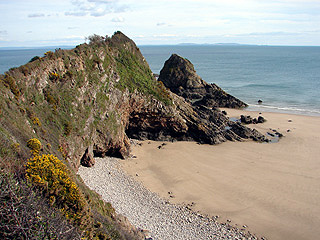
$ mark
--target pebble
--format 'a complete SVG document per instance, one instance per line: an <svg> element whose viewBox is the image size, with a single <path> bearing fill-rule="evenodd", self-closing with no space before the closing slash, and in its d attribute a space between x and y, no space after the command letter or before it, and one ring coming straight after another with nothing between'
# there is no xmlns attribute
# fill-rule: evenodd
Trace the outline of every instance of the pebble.
<svg viewBox="0 0 320 240"><path fill-rule="evenodd" d="M242 232L237 228L224 224L219 223L215 220L219 217L209 218L187 209L185 205L180 205L172 204L155 193L148 190L140 183L123 171L118 158L97 158L94 166L90 168L79 167L78 173L90 189L94 190L101 195L104 200L111 203L117 213L126 216L131 223L140 229L145 229L148 233L148 239L159 240L176 240L221 239L259 239L255 236L247 232ZM112 171L112 175L108 174Z"/></svg>

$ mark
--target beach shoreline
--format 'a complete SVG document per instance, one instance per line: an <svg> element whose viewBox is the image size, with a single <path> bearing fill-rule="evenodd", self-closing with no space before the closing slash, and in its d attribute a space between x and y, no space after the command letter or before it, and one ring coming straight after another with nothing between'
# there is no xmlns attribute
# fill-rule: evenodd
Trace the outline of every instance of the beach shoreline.
<svg viewBox="0 0 320 240"><path fill-rule="evenodd" d="M244 110L243 108L244 111L253 112L263 112L276 113L292 115L312 116L313 117L320 117L320 111L316 109L304 108L306 109L300 108L287 107L273 106L264 104L260 104L258 103L256 104L249 104Z"/></svg>
<svg viewBox="0 0 320 240"><path fill-rule="evenodd" d="M227 142L217 145L200 145L193 142L184 142L166 143L149 141L139 142L132 148L132 157L122 162L123 169L150 190L173 203L182 204L189 204L193 210L212 216L218 215L221 222L231 221L234 226L241 228L245 226L247 230L270 239L315 239L320 233L319 227L320 223L320 208L318 204L320 200L320 185L319 180L320 172L319 149L320 139L319 135L320 117L269 112L258 113L260 112L231 109L220 109L228 112L228 117L237 118L241 115L249 115L254 118L261 115L268 121L264 123L247 125L265 134L270 133L274 130L284 135L278 143L256 143L249 140L241 142Z"/></svg>

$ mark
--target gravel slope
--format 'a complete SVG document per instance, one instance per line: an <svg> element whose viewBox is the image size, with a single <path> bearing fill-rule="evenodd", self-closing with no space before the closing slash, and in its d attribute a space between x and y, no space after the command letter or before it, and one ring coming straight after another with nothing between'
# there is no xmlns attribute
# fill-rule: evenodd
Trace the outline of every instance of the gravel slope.
<svg viewBox="0 0 320 240"><path fill-rule="evenodd" d="M104 200L110 202L116 210L116 212L126 216L132 224L141 229L148 230L150 234L150 239L159 240L175 240L180 239L182 240L191 239L259 239L257 237L226 224L221 224L212 219L194 212L188 208L188 206L171 204L166 200L161 198L156 194L151 192L130 176L129 176L120 168L119 159L111 158L98 158L94 167L88 168L80 166L78 173L82 178L88 187L94 190L102 196Z"/></svg>

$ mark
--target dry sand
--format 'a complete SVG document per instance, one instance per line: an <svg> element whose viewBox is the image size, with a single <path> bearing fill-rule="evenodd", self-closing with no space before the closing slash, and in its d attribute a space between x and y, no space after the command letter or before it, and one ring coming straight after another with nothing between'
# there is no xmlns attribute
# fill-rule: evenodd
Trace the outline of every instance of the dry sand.
<svg viewBox="0 0 320 240"><path fill-rule="evenodd" d="M214 146L208 145L201 145L191 142L182 142L168 143L160 149L161 142L144 141L142 146L136 145L131 153L136 157L123 162L124 169L151 190L175 203L194 203L192 209L211 216L219 215L222 222L229 220L236 226L241 227L246 224L248 230L268 239L319 239L320 233L320 117L312 117L274 113L264 113L262 114L268 121L263 124L253 125L262 132L271 132L270 128L275 129L285 135L278 143L229 142ZM260 113L229 109L225 109L230 117L238 117L242 114L247 114L257 118Z"/></svg>

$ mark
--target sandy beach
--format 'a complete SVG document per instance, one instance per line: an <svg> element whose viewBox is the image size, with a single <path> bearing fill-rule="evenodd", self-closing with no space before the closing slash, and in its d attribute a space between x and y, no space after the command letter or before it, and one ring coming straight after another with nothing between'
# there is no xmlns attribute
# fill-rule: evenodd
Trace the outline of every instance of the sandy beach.
<svg viewBox="0 0 320 240"><path fill-rule="evenodd" d="M173 203L178 203L190 204L192 209L210 216L219 216L219 221L228 222L240 228L244 227L251 232L269 239L318 239L320 232L320 117L314 117L265 112L261 115L268 120L264 124L250 125L263 133L277 131L285 135L276 143L258 143L250 141L240 142L228 142L218 145L202 145L192 142L184 142L166 143L162 146L162 142L145 141L135 145L132 150L132 157L122 162L123 168L131 175L149 189ZM258 117L259 112L247 112L242 110L222 109L226 111L229 117L238 117L242 114Z"/></svg>

